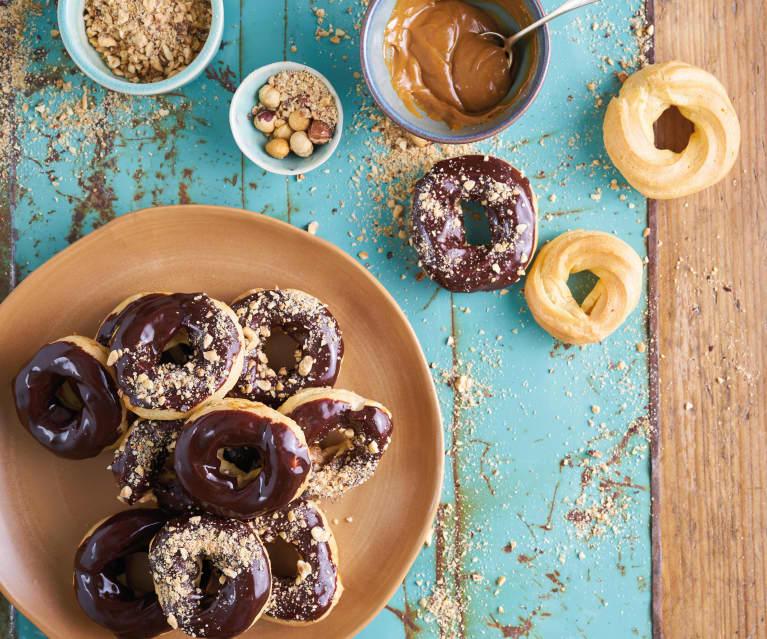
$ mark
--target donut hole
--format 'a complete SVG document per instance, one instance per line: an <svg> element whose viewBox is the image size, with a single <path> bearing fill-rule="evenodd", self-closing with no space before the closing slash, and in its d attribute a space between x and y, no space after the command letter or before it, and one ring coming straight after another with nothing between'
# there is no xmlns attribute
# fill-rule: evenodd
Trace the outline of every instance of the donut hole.
<svg viewBox="0 0 767 639"><path fill-rule="evenodd" d="M77 384L70 378L64 377L57 377L54 381L55 386L54 397L57 403L64 408L74 412L78 412L83 408L84 404L80 395Z"/></svg>
<svg viewBox="0 0 767 639"><path fill-rule="evenodd" d="M465 244L468 246L478 246L487 245L492 243L492 236L486 213L484 208L480 202L470 201L463 201L460 203L462 214L463 224L465 236Z"/></svg>
<svg viewBox="0 0 767 639"><path fill-rule="evenodd" d="M311 447L310 453L314 462L324 465L329 463L353 448L353 442L355 435L355 431L350 428L339 428L330 432L315 445Z"/></svg>
<svg viewBox="0 0 767 639"><path fill-rule="evenodd" d="M186 330L181 327L164 346L160 361L161 364L174 364L180 366L184 365L191 360L194 353L194 347L191 345L189 336Z"/></svg>
<svg viewBox="0 0 767 639"><path fill-rule="evenodd" d="M694 125L690 120L683 116L676 106L669 106L654 123L655 143L656 148L663 150L669 150L676 153L681 153L688 145L691 136L695 129Z"/></svg>
<svg viewBox="0 0 767 639"><path fill-rule="evenodd" d="M116 561L112 567L117 575L117 581L132 589L135 595L139 597L149 593L154 592L154 584L152 579L148 555L147 552L137 552L128 555Z"/></svg>
<svg viewBox="0 0 767 639"><path fill-rule="evenodd" d="M276 537L274 541L264 544L270 560L271 568L273 577L279 577L291 579L297 579L299 572L299 561L303 562L303 557L296 547L280 537Z"/></svg>
<svg viewBox="0 0 767 639"><path fill-rule="evenodd" d="M599 281L598 277L588 270L571 273L567 281L567 285L573 297L580 307L583 303ZM588 313L591 309L583 309Z"/></svg>
<svg viewBox="0 0 767 639"><path fill-rule="evenodd" d="M301 358L302 351L300 342L282 328L282 327L277 326L270 328L270 335L265 339L263 350L270 368L276 371L281 371L281 374L294 370Z"/></svg>
<svg viewBox="0 0 767 639"><path fill-rule="evenodd" d="M227 576L219 569L215 565L209 558L203 557L200 561L200 569L198 586L203 594L200 602L200 606L203 610L211 605L215 600L219 591L226 582Z"/></svg>
<svg viewBox="0 0 767 639"><path fill-rule="evenodd" d="M217 452L217 456L220 461L219 465L219 469L222 474L235 478L239 487L245 486L252 482L258 476L262 469L263 465L261 455L257 449L247 446L238 446L236 447L227 447L219 448Z"/></svg>

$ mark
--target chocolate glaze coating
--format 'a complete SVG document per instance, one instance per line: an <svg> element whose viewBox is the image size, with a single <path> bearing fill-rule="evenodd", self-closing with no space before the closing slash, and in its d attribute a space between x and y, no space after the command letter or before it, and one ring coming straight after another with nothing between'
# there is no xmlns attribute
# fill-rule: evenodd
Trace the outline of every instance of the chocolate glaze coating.
<svg viewBox="0 0 767 639"><path fill-rule="evenodd" d="M333 386L339 374L344 348L340 328L335 318L323 303L303 291L292 289L275 289L254 292L231 304L245 332L246 350L245 361L242 374L230 395L264 403L274 408L303 388ZM263 348L272 331L278 327L297 341L301 352L296 361L296 369L274 371L269 365Z"/></svg>
<svg viewBox="0 0 767 639"><path fill-rule="evenodd" d="M152 491L157 501L158 507L171 516L181 515L187 513L201 513L202 510L198 503L194 501L180 483L171 463L170 468L165 468L158 476L153 485Z"/></svg>
<svg viewBox="0 0 767 639"><path fill-rule="evenodd" d="M531 261L537 242L537 219L535 198L529 182L516 168L504 161L490 156L468 155L440 161L416 184L412 209L413 243L426 273L441 286L453 292L469 292L500 289L518 281ZM493 242L485 245L467 245L460 201L480 201L485 208Z"/></svg>
<svg viewBox="0 0 767 639"><path fill-rule="evenodd" d="M105 347L109 348L112 336L126 315L130 314L137 305L145 300L159 297L163 295L162 293L149 293L140 298L132 301L127 306L117 313L112 312L104 319L99 327L95 340Z"/></svg>
<svg viewBox="0 0 767 639"><path fill-rule="evenodd" d="M74 588L78 603L92 620L111 631L121 639L147 639L170 630L156 594L152 592L139 596L130 588L117 579L125 569L125 558L134 553L147 552L152 539L165 523L167 517L158 510L146 509L135 509L117 513L99 525L79 546L75 556L74 569Z"/></svg>
<svg viewBox="0 0 767 639"><path fill-rule="evenodd" d="M271 586L271 571L265 548L248 524L230 519L221 519L206 515L184 515L168 522L158 533L152 543L149 555L150 564L159 600L170 624L193 636L223 638L233 637L247 630L261 614L268 602ZM208 560L221 574L223 581L215 594L205 593L206 583L216 576L205 573L204 560Z"/></svg>
<svg viewBox="0 0 767 639"><path fill-rule="evenodd" d="M59 341L43 346L19 372L11 383L17 413L21 422L41 444L59 456L74 459L81 459L95 456L118 439L123 419L122 407L114 380L98 360L74 343ZM79 411L63 405L56 396L57 390L67 380L83 405Z"/></svg>
<svg viewBox="0 0 767 639"><path fill-rule="evenodd" d="M182 420L149 420L137 419L132 425L116 451L111 466L111 470L120 489L119 499L131 505L135 503L152 490L163 467L174 446L183 425Z"/></svg>
<svg viewBox="0 0 767 639"><path fill-rule="evenodd" d="M156 409L188 412L215 393L226 382L242 348L240 334L233 320L222 312L207 295L202 293L188 294L148 294L126 308L110 342L111 357L118 353L114 365L119 386L132 406L149 410ZM186 331L193 350L188 365L160 364L164 347L182 329Z"/></svg>
<svg viewBox="0 0 767 639"><path fill-rule="evenodd" d="M310 498L336 498L348 490L367 481L373 474L390 441L393 425L390 416L378 406L367 405L355 411L350 403L330 398L322 398L302 403L286 415L292 419L300 426L304 433L312 454L313 472L304 495ZM351 429L355 435L349 443L350 448L328 462L323 462L319 445L326 436L340 429Z"/></svg>
<svg viewBox="0 0 767 639"><path fill-rule="evenodd" d="M310 470L309 449L286 424L242 410L221 409L210 412L187 422L177 442L174 457L174 467L181 485L204 509L221 516L242 519L249 519L279 509L297 497ZM219 449L248 446L259 454L262 470L251 482L239 488L236 478L220 471Z"/></svg>
<svg viewBox="0 0 767 639"><path fill-rule="evenodd" d="M281 537L286 542L294 546L309 569L304 576L298 568L298 578L272 575L272 594L265 615L284 621L309 623L318 620L325 615L337 600L341 589L337 559L337 551L332 531L315 503L299 499L280 511L257 519L253 524L262 540L267 546Z"/></svg>

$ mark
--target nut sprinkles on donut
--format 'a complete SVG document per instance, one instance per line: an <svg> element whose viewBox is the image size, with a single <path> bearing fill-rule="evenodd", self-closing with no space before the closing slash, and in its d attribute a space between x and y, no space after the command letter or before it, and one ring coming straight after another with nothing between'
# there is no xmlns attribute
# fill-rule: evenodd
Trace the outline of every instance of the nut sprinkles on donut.
<svg viewBox="0 0 767 639"><path fill-rule="evenodd" d="M325 388L321 389L307 389L295 395L278 409L301 427L308 443L312 460L312 473L305 493L307 497L322 499L336 499L349 490L365 482L372 477L390 442L393 428L390 410L380 404L346 390Z"/></svg>
<svg viewBox="0 0 767 639"><path fill-rule="evenodd" d="M147 498L153 491L167 459L171 454L183 424L181 420L149 420L137 419L131 426L116 449L110 468L120 489L118 499L130 505Z"/></svg>
<svg viewBox="0 0 767 639"><path fill-rule="evenodd" d="M109 365L113 365L126 407L143 418L166 420L185 418L195 409L210 401L223 397L234 385L241 372L244 354L242 331L235 315L229 307L203 293L185 294L148 294L126 309L110 341ZM189 343L188 361L165 361L164 352L171 343Z"/></svg>
<svg viewBox="0 0 767 639"><path fill-rule="evenodd" d="M320 621L328 615L340 598L343 591L338 566L338 550L334 536L326 517L322 511L314 502L299 499L282 510L253 521L253 525L266 547L270 557L272 569L272 593L264 617L276 622L293 625L306 625ZM280 546L292 546L296 564L290 565L290 556L279 557ZM283 568L285 574L280 574L279 567Z"/></svg>
<svg viewBox="0 0 767 639"><path fill-rule="evenodd" d="M486 155L467 155L440 161L416 184L411 215L413 232L411 241L427 274L441 286L453 292L469 292L495 290L508 286L519 280L532 260L537 244L537 201L529 182L518 170L505 161ZM467 245L461 201L479 201L485 208L492 238L488 245Z"/></svg>
<svg viewBox="0 0 767 639"><path fill-rule="evenodd" d="M242 325L246 343L246 352L242 375L230 395L264 403L276 407L302 388L332 386L338 377L344 349L340 328L335 318L320 300L302 291L295 289L253 289L240 296L231 305ZM264 349L267 340L278 327L299 343L295 353L295 367L291 369L281 368L275 371L270 365Z"/></svg>
<svg viewBox="0 0 767 639"><path fill-rule="evenodd" d="M232 519L222 519L206 515L184 515L168 522L153 538L149 552L149 561L158 598L170 626L195 637L224 638L234 637L250 628L265 610L271 590L271 574L269 560L262 542L248 524Z"/></svg>

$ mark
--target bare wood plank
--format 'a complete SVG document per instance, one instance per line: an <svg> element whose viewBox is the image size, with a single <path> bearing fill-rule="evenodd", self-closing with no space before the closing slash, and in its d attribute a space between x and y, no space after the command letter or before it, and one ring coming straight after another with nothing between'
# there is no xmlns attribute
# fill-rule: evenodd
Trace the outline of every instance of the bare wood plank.
<svg viewBox="0 0 767 639"><path fill-rule="evenodd" d="M656 0L656 60L682 59L710 70L721 79L729 91L741 119L743 142L740 159L730 176L719 185L693 197L658 204L659 239L659 293L661 417L660 483L662 496L661 523L662 554L661 589L662 637L767 637L764 603L767 598L767 379L766 375L767 313L767 108L765 84L767 10L764 3L751 0ZM666 131L666 143L675 138L673 119Z"/></svg>

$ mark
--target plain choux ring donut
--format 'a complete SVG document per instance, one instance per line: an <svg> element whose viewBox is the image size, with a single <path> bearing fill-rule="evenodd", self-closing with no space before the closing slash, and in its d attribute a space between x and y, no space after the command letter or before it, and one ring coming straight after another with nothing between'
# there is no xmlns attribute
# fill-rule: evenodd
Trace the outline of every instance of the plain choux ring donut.
<svg viewBox="0 0 767 639"><path fill-rule="evenodd" d="M612 99L607 109L603 125L604 143L610 158L628 182L643 195L657 199L671 199L692 194L717 183L730 171L738 154L741 135L738 117L725 89L713 75L704 70L679 61L672 61L648 66L630 76L623 85L618 96ZM680 153L655 147L653 124L670 106L676 106L682 115L692 122L695 128L685 149Z"/></svg>
<svg viewBox="0 0 767 639"><path fill-rule="evenodd" d="M623 241L607 233L599 231L573 230L565 233L550 241L539 252L525 283L525 296L532 315L543 328L556 338L570 344L579 345L599 342L618 328L638 303L642 288L642 261L636 251ZM570 275L587 269L600 279L580 306L575 300L567 284Z"/></svg>

